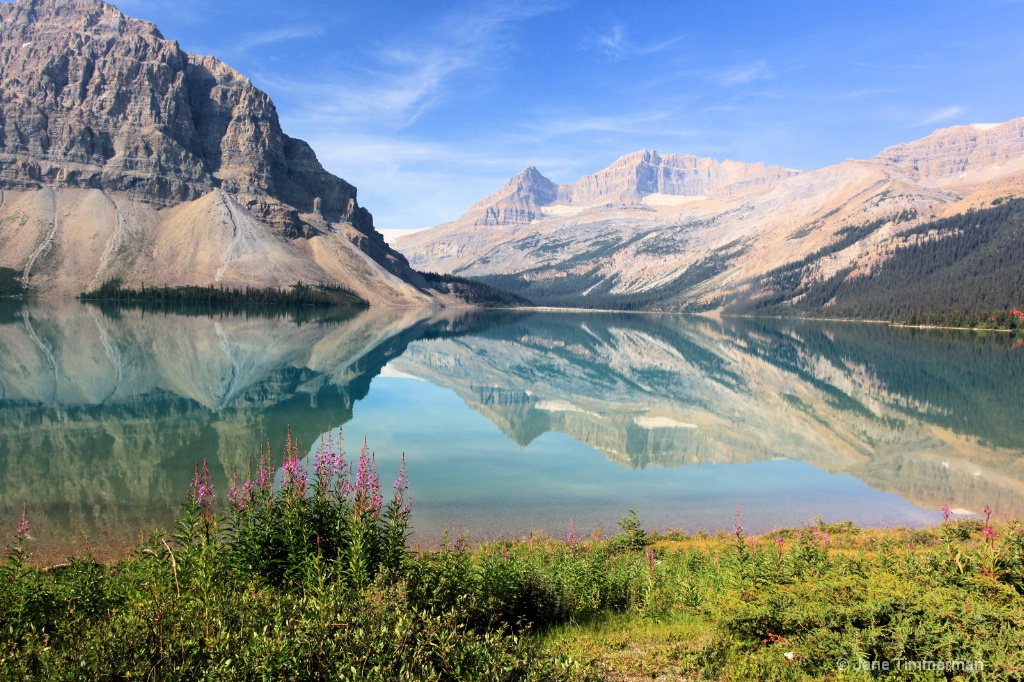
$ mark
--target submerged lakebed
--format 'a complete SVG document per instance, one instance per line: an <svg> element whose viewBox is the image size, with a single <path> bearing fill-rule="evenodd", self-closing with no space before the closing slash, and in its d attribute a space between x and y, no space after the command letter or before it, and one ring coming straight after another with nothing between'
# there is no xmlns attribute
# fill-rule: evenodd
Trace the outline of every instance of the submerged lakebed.
<svg viewBox="0 0 1024 682"><path fill-rule="evenodd" d="M167 314L44 300L0 309L0 524L13 530L27 501L33 530L32 552L56 558L89 550L102 560L125 552L156 527L168 527L186 494L196 462L207 460L220 496L226 494L233 471L242 476L268 439L279 459L288 426L305 450L341 426L344 448L352 459L366 438L383 480L395 475L405 452L413 499L412 544L432 545L460 525L469 538L522 536L535 529L562 538L572 517L581 534L615 531L615 522L634 506L648 529L730 530L739 504L748 533L807 523L818 517L876 527L938 523L943 502L966 513L990 506L1003 518L1024 516L1024 399L1024 350L1002 334L894 329L884 325L740 319L722 321L667 315L506 311L365 310L318 319L311 315Z"/></svg>

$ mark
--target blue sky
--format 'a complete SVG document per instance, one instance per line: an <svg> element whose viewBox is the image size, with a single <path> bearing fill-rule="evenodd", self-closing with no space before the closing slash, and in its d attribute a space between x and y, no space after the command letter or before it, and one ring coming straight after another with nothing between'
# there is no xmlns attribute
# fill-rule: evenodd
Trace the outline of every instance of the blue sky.
<svg viewBox="0 0 1024 682"><path fill-rule="evenodd" d="M286 132L310 142L326 168L359 187L359 199L382 229L413 229L456 218L472 202L492 192L526 165L534 165L555 182L570 182L606 166L621 155L643 148L810 169L875 154L888 145L916 139L938 128L967 123L1004 121L1024 114L1024 2L1010 0L863 2L786 1L681 1L615 2L608 0L427 3L415 0L260 2L229 0L125 0L116 3L125 13L153 21L188 51L215 55L241 71L275 100Z"/></svg>

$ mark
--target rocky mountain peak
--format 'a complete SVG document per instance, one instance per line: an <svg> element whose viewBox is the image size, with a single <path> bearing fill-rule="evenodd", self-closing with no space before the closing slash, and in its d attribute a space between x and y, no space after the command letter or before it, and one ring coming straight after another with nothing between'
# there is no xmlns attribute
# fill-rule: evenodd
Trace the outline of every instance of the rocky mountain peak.
<svg viewBox="0 0 1024 682"><path fill-rule="evenodd" d="M981 124L956 126L938 130L920 140L888 147L869 160L924 184L944 187L982 182L1015 170L1024 170L1024 118L1017 118L1001 124Z"/></svg>
<svg viewBox="0 0 1024 682"><path fill-rule="evenodd" d="M762 165L703 158L688 154L674 154L662 155L653 150L642 150L622 156L605 169L584 177L574 184L559 186L559 202L571 205L584 205L602 202L638 203L651 194L661 194L679 196L704 196L742 192L758 186L767 188L783 178L795 175L796 171Z"/></svg>
<svg viewBox="0 0 1024 682"><path fill-rule="evenodd" d="M621 166L632 167L637 167L643 165L660 165L662 161L661 157L656 150L648 150L644 149L624 155L615 160L606 170L610 170Z"/></svg>
<svg viewBox="0 0 1024 682"><path fill-rule="evenodd" d="M463 218L469 218L474 225L491 226L529 223L540 215L541 207L553 203L557 197L557 185L541 174L532 164L513 177L497 192L473 204Z"/></svg>
<svg viewBox="0 0 1024 682"><path fill-rule="evenodd" d="M309 215L326 223L349 222L373 240L372 217L357 205L355 188L324 170L307 144L283 134L274 103L246 78L216 58L185 54L175 41L167 41L152 23L129 18L100 0L20 0L15 4L0 4L0 183L7 187L88 187L130 192L141 200L168 206L195 199L217 188L229 193L251 211L289 236L309 235L318 229Z"/></svg>
<svg viewBox="0 0 1024 682"><path fill-rule="evenodd" d="M64 293L97 284L96 277L119 276L127 283L147 281L207 284L227 278L245 284L277 286L302 274L306 281L344 281L357 289L380 276L394 277L396 300L423 299L408 283L422 281L374 228L371 214L358 205L356 188L325 170L308 144L283 133L274 102L248 79L215 57L188 54L150 23L131 18L101 0L19 0L13 4L0 2L0 192L10 191L0 210L18 212L18 225L32 224L22 234L10 227L0 264L21 270L23 281L38 280L40 290ZM207 245L172 255L183 260L172 278L166 259L146 268L154 243L172 237L154 232L169 221ZM296 260L274 272L239 263L257 262L268 251L286 253ZM59 221L72 208L56 208L60 204L79 206L91 216L74 230ZM77 238L105 245L92 254L64 250ZM84 238L86 223L96 236ZM384 285L365 288L370 292L387 289Z"/></svg>
<svg viewBox="0 0 1024 682"><path fill-rule="evenodd" d="M402 238L397 244L417 268L487 278L545 304L670 310L715 308L725 300L786 301L778 306L799 305L807 286L836 277L853 281L877 271L921 236L914 231L930 219L960 214L972 208L993 208L1024 192L1024 118L1005 123L964 126L938 131L924 139L889 148L869 161L852 160L817 170L796 171L772 166L642 150L622 156L603 169L570 184L557 185L557 197L525 225L512 225L507 229L481 229L475 220L493 208L493 197L476 205L474 214Z"/></svg>
<svg viewBox="0 0 1024 682"><path fill-rule="evenodd" d="M541 217L543 207L558 205L570 207L585 207L606 204L634 205L643 203L644 198L653 194L697 197L719 194L737 194L757 188L768 189L782 179L795 175L797 171L755 164L727 161L722 162L687 154L660 155L656 150L640 150L620 157L604 169L570 184L556 184L546 177L534 166L528 166L512 178L497 192L473 204L458 221L478 226L515 225L528 223Z"/></svg>
<svg viewBox="0 0 1024 682"><path fill-rule="evenodd" d="M10 6L10 16L4 18L23 25L42 23L46 25L58 20L64 25L82 32L95 27L92 33L113 32L123 35L128 32L152 36L162 41L163 36L157 27L150 22L129 17L123 14L114 6L98 0L18 0Z"/></svg>
<svg viewBox="0 0 1024 682"><path fill-rule="evenodd" d="M506 189L510 190L510 194L521 194L525 199L527 195L538 205L542 206L554 201L557 193L557 185L540 173L536 166L528 166L506 184Z"/></svg>

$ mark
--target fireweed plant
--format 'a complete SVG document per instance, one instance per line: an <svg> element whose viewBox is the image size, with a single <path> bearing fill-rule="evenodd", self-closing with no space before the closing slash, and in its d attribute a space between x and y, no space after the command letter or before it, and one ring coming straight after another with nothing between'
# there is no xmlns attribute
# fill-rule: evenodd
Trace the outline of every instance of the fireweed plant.
<svg viewBox="0 0 1024 682"><path fill-rule="evenodd" d="M312 476L306 471L298 447L289 430L278 486L270 448L261 453L256 474L241 483L234 481L228 494L229 510L223 532L230 540L230 554L235 569L258 575L273 585L282 586L294 583L315 555L351 587L364 588L382 571L398 576L405 561L411 506L404 458L389 501L385 505L373 454L369 453L365 439L357 461L347 460L339 442L322 439L315 455ZM195 509L187 508L185 516L206 516L199 499L194 499Z"/></svg>
<svg viewBox="0 0 1024 682"><path fill-rule="evenodd" d="M1024 526L984 509L985 519L958 518L943 504L944 523L933 529L860 530L848 522L779 529L760 537L746 534L738 506L734 528L715 535L647 534L635 508L619 522L619 535L583 539L571 519L564 542L533 533L521 540L502 539L469 549L460 530L437 551L407 550L411 505L404 463L390 489L383 488L365 440L358 457L349 459L338 441L322 440L310 461L289 432L279 466L265 447L254 469L230 482L224 504L205 463L198 466L172 535L155 534L131 556L108 566L84 558L44 569L32 565L28 551L32 539L27 512L11 539L0 572L0 680L146 679L151 680L501 680L692 679L747 680L873 679L879 673L848 668L851 661L982 661L985 671L954 678L1021 680L1024 669ZM887 679L949 679L944 671L889 672Z"/></svg>
<svg viewBox="0 0 1024 682"><path fill-rule="evenodd" d="M189 561L208 547L218 552L230 568L242 575L251 575L278 588L301 584L301 578L314 559L351 588L365 588L379 574L399 575L407 558L405 546L409 531L411 504L404 458L388 504L384 500L373 456L364 442L357 461L348 461L340 443L323 437L314 456L312 473L308 471L297 441L289 429L280 470L275 468L271 447L262 448L255 473L250 471L244 481L233 480L227 495L228 507L226 514L214 513L214 487L205 461L197 469L173 537L178 550L175 562Z"/></svg>

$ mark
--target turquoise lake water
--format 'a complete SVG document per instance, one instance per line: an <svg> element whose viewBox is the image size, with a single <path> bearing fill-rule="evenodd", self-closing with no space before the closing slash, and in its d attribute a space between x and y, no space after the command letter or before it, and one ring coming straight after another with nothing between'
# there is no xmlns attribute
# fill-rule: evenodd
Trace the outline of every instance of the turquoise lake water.
<svg viewBox="0 0 1024 682"><path fill-rule="evenodd" d="M988 504L1004 517L1024 514L1024 349L1007 335L894 329L881 325L604 314L374 310L326 319L209 314L190 315L104 310L71 301L0 308L0 522L12 530L27 501L38 553L55 556L88 550L100 557L115 555L172 519L197 461L207 460L221 493L267 440L280 453L288 426L303 445L313 448L321 435L341 425L346 451L354 456L366 437L383 480L391 481L405 452L414 504L414 543L430 545L459 525L470 538L523 536L535 530L563 538L571 517L583 534L615 532L617 521L635 506L648 529L731 530L738 504L748 532L807 523L818 517L873 526L934 524L944 501L966 514Z"/></svg>

